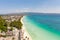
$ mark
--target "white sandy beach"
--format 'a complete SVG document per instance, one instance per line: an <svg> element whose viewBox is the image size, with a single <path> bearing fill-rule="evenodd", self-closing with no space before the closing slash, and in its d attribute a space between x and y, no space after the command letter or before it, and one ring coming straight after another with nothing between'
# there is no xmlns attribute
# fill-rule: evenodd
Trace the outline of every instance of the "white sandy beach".
<svg viewBox="0 0 60 40"><path fill-rule="evenodd" d="M24 32L23 37L26 38L27 36L28 39L26 40L32 40L31 36L29 34L24 26L24 25L22 27L22 31ZM22 24L25 24L23 23L22 19L23 21L23 17L21 20Z"/></svg>

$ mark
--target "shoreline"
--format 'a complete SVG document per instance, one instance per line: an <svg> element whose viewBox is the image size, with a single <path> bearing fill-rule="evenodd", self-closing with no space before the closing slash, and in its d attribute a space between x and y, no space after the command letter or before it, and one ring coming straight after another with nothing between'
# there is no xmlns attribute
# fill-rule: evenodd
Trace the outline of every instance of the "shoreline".
<svg viewBox="0 0 60 40"><path fill-rule="evenodd" d="M23 33L24 32L23 36L24 38L27 37L30 39L28 40L32 40L31 36L29 34L23 24L22 29ZM21 19L22 25L23 23L24 25L23 20L24 15Z"/></svg>

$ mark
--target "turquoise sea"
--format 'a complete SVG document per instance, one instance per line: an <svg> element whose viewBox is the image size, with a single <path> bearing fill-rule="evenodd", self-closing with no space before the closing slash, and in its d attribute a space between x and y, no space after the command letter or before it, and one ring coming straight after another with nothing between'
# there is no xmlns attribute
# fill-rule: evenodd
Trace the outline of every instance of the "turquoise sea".
<svg viewBox="0 0 60 40"><path fill-rule="evenodd" d="M32 38L32 40L60 40L60 14L39 14L35 13L37 14L29 15L24 16L22 21L25 22L23 24L26 28L26 29Z"/></svg>

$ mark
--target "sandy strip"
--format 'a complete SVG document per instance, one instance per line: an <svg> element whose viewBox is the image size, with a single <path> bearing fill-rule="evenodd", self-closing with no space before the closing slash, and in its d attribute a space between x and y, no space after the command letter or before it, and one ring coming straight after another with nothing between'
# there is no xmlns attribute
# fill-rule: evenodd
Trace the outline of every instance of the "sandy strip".
<svg viewBox="0 0 60 40"><path fill-rule="evenodd" d="M32 40L31 36L29 34L24 26L22 28L23 31L24 29L24 38L26 36L30 39L28 40ZM23 25L23 21L22 22L23 18L22 17L21 21Z"/></svg>

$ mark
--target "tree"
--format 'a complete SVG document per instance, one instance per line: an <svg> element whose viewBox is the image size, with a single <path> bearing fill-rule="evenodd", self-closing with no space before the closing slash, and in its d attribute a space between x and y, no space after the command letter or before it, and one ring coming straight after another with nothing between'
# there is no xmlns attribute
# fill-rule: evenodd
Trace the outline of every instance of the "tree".
<svg viewBox="0 0 60 40"><path fill-rule="evenodd" d="M17 29L21 29L22 27L22 23L19 21L14 21L10 23L10 26L16 27Z"/></svg>
<svg viewBox="0 0 60 40"><path fill-rule="evenodd" d="M0 15L0 30L6 32L7 30L7 26L5 26L5 21Z"/></svg>
<svg viewBox="0 0 60 40"><path fill-rule="evenodd" d="M21 16L17 22L16 20L10 23L10 26L16 27L17 29L21 29L23 24L20 22L22 21L20 21L23 16Z"/></svg>

